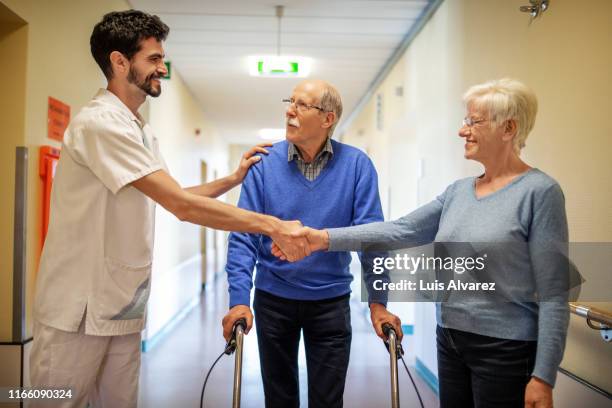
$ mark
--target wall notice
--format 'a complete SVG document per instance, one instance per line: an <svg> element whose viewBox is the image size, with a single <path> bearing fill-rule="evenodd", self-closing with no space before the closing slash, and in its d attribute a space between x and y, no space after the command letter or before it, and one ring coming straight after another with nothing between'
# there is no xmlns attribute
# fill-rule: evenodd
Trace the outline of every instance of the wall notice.
<svg viewBox="0 0 612 408"><path fill-rule="evenodd" d="M50 97L48 99L48 138L62 142L65 131L70 121L70 106L54 98Z"/></svg>

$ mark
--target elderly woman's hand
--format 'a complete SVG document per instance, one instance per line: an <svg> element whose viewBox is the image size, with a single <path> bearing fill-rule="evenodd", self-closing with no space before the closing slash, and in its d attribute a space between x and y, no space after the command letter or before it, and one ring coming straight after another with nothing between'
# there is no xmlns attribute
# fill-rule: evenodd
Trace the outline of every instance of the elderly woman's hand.
<svg viewBox="0 0 612 408"><path fill-rule="evenodd" d="M552 388L549 384L536 377L532 377L532 378L527 385L525 392L525 408L553 408Z"/></svg>

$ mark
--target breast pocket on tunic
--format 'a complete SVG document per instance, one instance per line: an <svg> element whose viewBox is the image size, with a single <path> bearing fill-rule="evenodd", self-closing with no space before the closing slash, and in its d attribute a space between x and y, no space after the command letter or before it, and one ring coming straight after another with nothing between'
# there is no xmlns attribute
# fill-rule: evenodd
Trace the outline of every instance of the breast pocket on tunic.
<svg viewBox="0 0 612 408"><path fill-rule="evenodd" d="M151 263L140 266L130 266L108 257L105 258L104 273L102 281L102 288L100 288L99 314L102 319L109 320L126 320L139 319L143 318L150 292L151 282Z"/></svg>

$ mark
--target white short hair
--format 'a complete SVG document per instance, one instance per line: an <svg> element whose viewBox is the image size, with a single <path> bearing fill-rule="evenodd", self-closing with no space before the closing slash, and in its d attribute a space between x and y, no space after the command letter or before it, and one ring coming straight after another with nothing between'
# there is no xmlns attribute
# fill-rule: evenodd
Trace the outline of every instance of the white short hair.
<svg viewBox="0 0 612 408"><path fill-rule="evenodd" d="M513 143L514 150L518 153L525 145L526 140L535 123L538 105L536 95L531 89L518 80L507 78L494 80L473 86L467 90L463 97L464 104L469 105L473 104L478 107L488 111L489 119L494 126L499 126L508 120L515 119L517 126L517 132L514 138Z"/></svg>
<svg viewBox="0 0 612 408"><path fill-rule="evenodd" d="M343 109L342 101L339 93L335 87L328 83L323 81L323 88L320 101L321 108L326 112L335 112L335 122L330 128L328 133L328 137L331 137L341 117Z"/></svg>

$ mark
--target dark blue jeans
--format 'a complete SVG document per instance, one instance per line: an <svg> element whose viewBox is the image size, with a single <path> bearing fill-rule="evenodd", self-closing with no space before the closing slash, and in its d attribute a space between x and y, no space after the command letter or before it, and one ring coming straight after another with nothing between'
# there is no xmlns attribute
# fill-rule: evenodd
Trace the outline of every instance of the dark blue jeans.
<svg viewBox="0 0 612 408"><path fill-rule="evenodd" d="M535 362L537 342L502 339L437 326L437 347L440 400L440 408L487 407L503 408L510 407L523 408L525 388L530 379Z"/></svg>
<svg viewBox="0 0 612 408"><path fill-rule="evenodd" d="M342 407L345 382L349 359L352 334L350 318L349 295L324 300L304 301L281 298L260 290L256 290L253 307L254 311L266 408L276 407L283 408L299 407L298 351L301 330L303 330L308 374L308 404L310 408L329 407Z"/></svg>

